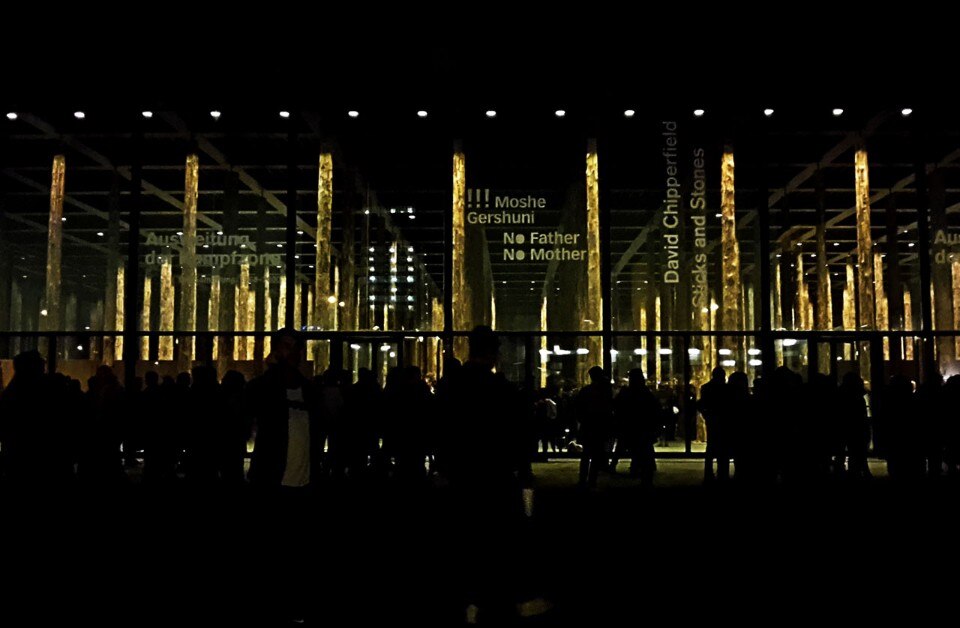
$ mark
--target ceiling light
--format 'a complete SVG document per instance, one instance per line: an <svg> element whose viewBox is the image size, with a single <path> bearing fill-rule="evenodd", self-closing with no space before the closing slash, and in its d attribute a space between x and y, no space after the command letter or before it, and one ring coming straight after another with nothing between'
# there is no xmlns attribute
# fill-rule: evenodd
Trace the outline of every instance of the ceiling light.
<svg viewBox="0 0 960 628"><path fill-rule="evenodd" d="M624 111L624 116L628 118L630 118L634 116L636 111L632 109L628 109Z"/></svg>
<svg viewBox="0 0 960 628"><path fill-rule="evenodd" d="M841 116L844 112L845 111L841 108L835 108L832 110L832 114L836 117L837 117Z"/></svg>
<svg viewBox="0 0 960 628"><path fill-rule="evenodd" d="M359 112L355 110L352 110L348 111L348 116L352 118L356 118L359 116Z"/></svg>
<svg viewBox="0 0 960 628"><path fill-rule="evenodd" d="M701 117L704 115L705 111L702 109L695 109L693 113L695 117Z"/></svg>
<svg viewBox="0 0 960 628"><path fill-rule="evenodd" d="M77 111L75 112L74 113L74 117L81 120L85 118L85 113L82 111Z"/></svg>
<svg viewBox="0 0 960 628"><path fill-rule="evenodd" d="M774 111L772 108L765 108L763 112L766 117L769 117L773 115Z"/></svg>
<svg viewBox="0 0 960 628"><path fill-rule="evenodd" d="M290 117L290 112L285 110L279 112L280 117L286 119Z"/></svg>
<svg viewBox="0 0 960 628"><path fill-rule="evenodd" d="M145 118L149 119L153 117L153 112L148 110L146 110L142 112L142 116Z"/></svg>
<svg viewBox="0 0 960 628"><path fill-rule="evenodd" d="M485 113L486 117L491 118L492 118L496 117L497 113L495 110L487 110Z"/></svg>
<svg viewBox="0 0 960 628"><path fill-rule="evenodd" d="M213 110L210 112L210 116L215 119L219 119L221 115L221 112L217 110Z"/></svg>

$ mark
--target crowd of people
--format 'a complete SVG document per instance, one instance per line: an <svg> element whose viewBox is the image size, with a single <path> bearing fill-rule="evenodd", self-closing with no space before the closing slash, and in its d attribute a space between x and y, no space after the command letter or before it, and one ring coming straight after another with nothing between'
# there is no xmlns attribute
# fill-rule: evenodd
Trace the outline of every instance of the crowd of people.
<svg viewBox="0 0 960 628"><path fill-rule="evenodd" d="M355 380L351 372L332 370L308 380L299 369L300 342L293 333L279 334L265 373L249 382L238 371L228 371L219 382L214 367L200 366L173 379L151 371L124 388L108 366L100 366L83 391L79 381L44 371L44 360L33 350L15 357L13 379L0 396L0 474L12 485L108 484L126 482L129 468L141 467L144 484L172 483L182 479L197 485L308 484L322 478L391 477L411 482L490 467L487 460L503 455L526 469L537 455L580 454L580 484L594 487L600 471L614 471L621 459L629 459L629 475L651 485L656 467L654 444L676 424L674 401L665 404L637 368L630 371L625 385L616 388L602 367L589 369L589 383L573 393L554 384L530 393L510 388L509 412L486 416L470 415L477 403L459 383L467 365L449 359L443 377L435 383L414 366L391 368L382 387L372 371L360 367ZM849 372L838 387L828 376L818 375L806 382L784 366L750 384L745 373L714 369L713 378L685 401L706 423L705 482L729 480L732 464L738 481L758 483L803 480L831 475L869 477L868 452L886 459L892 477L914 478L960 469L960 422L952 420L951 406L960 400L960 377L932 381L915 389L908 379L895 375L871 404L861 378ZM298 474L285 468L294 462L300 465Z"/></svg>

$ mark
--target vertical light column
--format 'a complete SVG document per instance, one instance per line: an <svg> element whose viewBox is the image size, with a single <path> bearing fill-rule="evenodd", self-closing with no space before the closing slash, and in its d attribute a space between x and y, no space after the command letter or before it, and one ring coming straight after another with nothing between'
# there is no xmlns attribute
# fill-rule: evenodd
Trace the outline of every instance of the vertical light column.
<svg viewBox="0 0 960 628"><path fill-rule="evenodd" d="M332 153L320 153L319 161L316 242L314 305L315 319L312 324L319 330L332 330L332 313L337 303L330 304L326 298L331 295L330 281L332 222L333 188L332 182L333 172ZM329 342L318 342L314 344L313 363L314 373L320 373L329 366ZM294 307L298 304L289 304Z"/></svg>
<svg viewBox="0 0 960 628"><path fill-rule="evenodd" d="M145 332L150 332L150 322L152 291L152 276L145 275L144 280L143 293L142 297L143 301L141 309L140 324L140 331ZM145 335L140 337L140 358L145 362L149 360L149 338Z"/></svg>
<svg viewBox="0 0 960 628"><path fill-rule="evenodd" d="M910 289L904 285L903 292L904 324L904 331L913 331L912 301ZM912 337L908 336L904 338L904 350L903 354L906 360L914 360L914 345Z"/></svg>
<svg viewBox="0 0 960 628"><path fill-rule="evenodd" d="M174 324L174 302L175 298L172 274L172 261L167 257L162 260L160 284L160 331L172 331ZM160 336L158 360L172 360L174 341L173 336Z"/></svg>
<svg viewBox="0 0 960 628"><path fill-rule="evenodd" d="M888 301L885 292L883 278L883 261L882 254L874 252L875 303L876 323L877 330L885 331L889 330L889 318ZM890 360L890 349L889 338L882 338L884 360Z"/></svg>
<svg viewBox="0 0 960 628"><path fill-rule="evenodd" d="M952 287L952 299L954 322L954 330L960 330L960 261L954 259L951 263ZM960 356L960 336L954 337L955 343L955 355Z"/></svg>
<svg viewBox="0 0 960 628"><path fill-rule="evenodd" d="M662 380L662 356L660 355L661 347L661 339L659 335L655 339L655 348L656 382L659 384ZM659 294L655 297L654 308L654 317L655 315L654 328L658 333L661 329L661 299Z"/></svg>
<svg viewBox="0 0 960 628"><path fill-rule="evenodd" d="M180 257L180 284L181 288L180 311L180 323L181 331L196 331L197 264L196 251L197 236L196 231L197 217L199 164L197 155L191 154L186 157L185 171L183 224ZM192 366L195 350L195 335L180 337L178 367L180 371L189 371Z"/></svg>
<svg viewBox="0 0 960 628"><path fill-rule="evenodd" d="M723 153L721 168L721 234L722 256L722 317L723 331L739 331L740 316L739 303L741 290L739 246L736 231L735 204L734 154L728 150ZM727 337L724 344L734 351L737 346L737 339Z"/></svg>
<svg viewBox="0 0 960 628"><path fill-rule="evenodd" d="M866 149L858 149L855 155L855 177L858 259L859 279L858 283L859 295L859 310L858 331L874 331L876 323L874 289L873 254L869 197L869 167ZM860 345L860 367L861 377L865 380L870 379L870 354L867 342Z"/></svg>
<svg viewBox="0 0 960 628"><path fill-rule="evenodd" d="M246 325L244 331L254 331L256 324L256 290L252 290L248 289L247 293L246 310ZM247 356L249 360L256 360L255 355L256 339L252 336L247 336L245 340Z"/></svg>
<svg viewBox="0 0 960 628"><path fill-rule="evenodd" d="M273 311L270 284L271 279L270 274L269 267L264 268L264 275L263 279L264 283L264 327L263 331L268 332L273 331ZM263 356L269 356L272 349L271 339L270 335L266 335L263 340ZM277 328L283 325L278 321Z"/></svg>
<svg viewBox="0 0 960 628"><path fill-rule="evenodd" d="M853 261L848 260L845 266L845 282L843 291L842 324L844 330L852 331L856 330L856 304L855 300L856 290ZM845 344L845 360L852 360L852 353L850 345Z"/></svg>
<svg viewBox="0 0 960 628"><path fill-rule="evenodd" d="M125 269L123 264L119 264L116 270L116 292L115 315L114 328L117 333L114 344L115 358L122 359L123 353L123 340L122 333L124 330L124 313Z"/></svg>
<svg viewBox="0 0 960 628"><path fill-rule="evenodd" d="M248 331L248 305L250 292L249 288L250 272L249 263L243 262L240 266L238 282L235 288L235 331ZM253 355L248 352L248 345L246 337L239 336L234 341L234 360L244 360L252 359Z"/></svg>
<svg viewBox="0 0 960 628"><path fill-rule="evenodd" d="M452 238L452 296L453 330L458 331L469 330L472 325L470 307L472 300L468 283L467 285L464 253L465 249L465 226L464 222L466 189L465 168L465 156L463 152L455 151L453 158ZM454 337L454 355L462 360L467 357L467 340L463 337Z"/></svg>
<svg viewBox="0 0 960 628"><path fill-rule="evenodd" d="M287 283L285 274L280 276L277 319L278 321L278 327L281 327L286 319L286 309L287 305L286 286Z"/></svg>
<svg viewBox="0 0 960 628"><path fill-rule="evenodd" d="M796 284L796 289L797 327L801 330L811 330L811 325L808 317L809 309L809 292L808 287L805 281L805 275L803 263L803 253L798 249L795 262L796 276L795 280Z"/></svg>
<svg viewBox="0 0 960 628"><path fill-rule="evenodd" d="M211 281L210 295L208 303L208 331L213 332L220 331L219 326L220 304L220 278L219 274L213 274ZM212 345L212 352L211 357L213 361L219 361L219 337L214 335Z"/></svg>
<svg viewBox="0 0 960 628"><path fill-rule="evenodd" d="M548 367L549 359L546 333L548 322L547 315L548 309L547 298L545 295L542 300L540 315L540 329L541 333L540 340L540 350L538 363L540 372L539 380L541 389L547 385L548 375Z"/></svg>
<svg viewBox="0 0 960 628"><path fill-rule="evenodd" d="M586 191L587 287L586 302L587 310L582 318L588 319L592 322L587 331L602 331L602 301L600 267L599 189L598 158L596 140L591 138L588 142L588 148L586 158ZM600 365L604 364L603 339L599 336L591 336L588 342L590 353L587 357Z"/></svg>
<svg viewBox="0 0 960 628"><path fill-rule="evenodd" d="M47 247L46 274L46 291L43 307L46 311L45 315L41 311L40 326L41 331L59 330L61 323L61 312L60 303L62 283L62 240L65 173L65 157L61 155L56 155L53 160L51 181Z"/></svg>
<svg viewBox="0 0 960 628"><path fill-rule="evenodd" d="M773 263L774 279L774 285L771 294L771 304L773 319L773 330L784 330L783 316L781 263ZM784 364L783 359L783 350L781 342L774 342L775 360L775 365L780 366Z"/></svg>

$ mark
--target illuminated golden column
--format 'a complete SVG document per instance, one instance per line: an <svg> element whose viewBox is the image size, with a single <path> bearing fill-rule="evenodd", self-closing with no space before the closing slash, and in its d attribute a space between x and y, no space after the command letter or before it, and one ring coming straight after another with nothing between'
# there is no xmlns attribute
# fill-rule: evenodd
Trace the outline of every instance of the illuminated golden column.
<svg viewBox="0 0 960 628"><path fill-rule="evenodd" d="M842 318L844 330L856 330L856 304L855 300L856 290L853 261L848 260L845 267L845 283L843 291L843 299ZM845 359L852 360L852 353L850 345L845 345Z"/></svg>
<svg viewBox="0 0 960 628"><path fill-rule="evenodd" d="M495 293L491 292L490 302L491 324L491 329L496 330L497 326L496 325L496 302Z"/></svg>
<svg viewBox="0 0 960 628"><path fill-rule="evenodd" d="M466 272L464 255L465 245L465 226L464 222L466 190L465 167L465 156L463 152L455 151L453 158L452 244L452 277L453 287L452 301L453 319L452 324L455 331L469 330L472 326L470 305L472 301L470 287L466 280ZM467 358L467 339L463 337L454 337L454 356L463 360Z"/></svg>
<svg viewBox="0 0 960 628"><path fill-rule="evenodd" d="M248 289L247 294L246 326L245 331L254 331L256 324L256 291ZM256 339L252 336L245 337L246 351L249 360L255 360L255 351Z"/></svg>
<svg viewBox="0 0 960 628"><path fill-rule="evenodd" d="M303 285L301 282L297 281L295 285L294 296L294 309L293 313L294 317L294 328L298 330L302 329L302 297ZM331 311L329 315L333 316L336 312ZM333 324L327 329L334 329Z"/></svg>
<svg viewBox="0 0 960 628"><path fill-rule="evenodd" d="M883 259L880 253L874 252L875 300L876 326L878 330L885 331L889 331L889 320L888 301L885 293L883 279ZM882 340L884 360L890 360L890 349L889 338L886 337Z"/></svg>
<svg viewBox="0 0 960 628"><path fill-rule="evenodd" d="M270 285L270 272L268 266L264 271L264 327L263 331L269 332L274 329L273 322L273 314L272 299ZM269 356L272 347L271 338L268 334L263 340L263 356ZM278 321L277 329L282 326L282 322Z"/></svg>
<svg viewBox="0 0 960 628"><path fill-rule="evenodd" d="M286 290L286 277L284 273L280 277L277 321L278 319L278 327L282 326L286 318L286 307L287 303Z"/></svg>
<svg viewBox="0 0 960 628"><path fill-rule="evenodd" d="M832 296L832 290L829 272L826 262L826 254L820 251L820 243L818 239L817 268L818 281L817 288L818 293L817 314L817 329L828 331L833 329ZM830 362L831 356L827 346L822 346L818 352L818 372L825 374L829 373L831 368ZM825 252L825 242L823 248Z"/></svg>
<svg viewBox="0 0 960 628"><path fill-rule="evenodd" d="M661 347L661 337L658 335L655 340L654 352L656 369L655 376L656 374L656 382L659 383L662 379L661 357L660 353ZM654 313L655 317L654 326L654 330L658 332L661 330L661 299L659 294L655 297L654 308Z"/></svg>
<svg viewBox="0 0 960 628"><path fill-rule="evenodd" d="M160 331L172 331L174 326L174 302L175 298L172 274L172 261L167 257L162 260L161 268L160 319ZM172 360L174 341L173 336L161 336L159 342L159 360Z"/></svg>
<svg viewBox="0 0 960 628"><path fill-rule="evenodd" d="M117 267L116 274L116 292L115 323L114 328L118 334L115 339L115 358L123 359L123 338L121 334L124 329L124 308L125 276L125 269L122 264Z"/></svg>
<svg viewBox="0 0 960 628"><path fill-rule="evenodd" d="M876 323L874 289L873 252L871 230L871 220L869 200L869 170L867 152L863 149L856 150L855 162L856 207L859 275L859 310L858 331L874 331ZM866 380L870 378L870 356L867 343L861 343L860 352L861 376Z"/></svg>
<svg viewBox="0 0 960 628"><path fill-rule="evenodd" d="M45 315L41 312L41 323L40 327L41 331L59 330L61 323L61 315L60 300L61 294L63 209L65 177L65 157L61 155L56 155L53 160L49 211L46 274L46 294L43 307L46 311Z"/></svg>
<svg viewBox="0 0 960 628"><path fill-rule="evenodd" d="M240 265L239 277L235 289L235 309L234 313L235 321L234 327L235 331L247 331L247 307L249 292L249 281L250 273L249 264L245 262ZM245 337L236 337L234 344L234 360L242 360L244 361L248 359L247 344ZM284 293L282 284L281 287L281 304L282 302Z"/></svg>
<svg viewBox="0 0 960 628"><path fill-rule="evenodd" d="M805 281L805 276L803 264L803 254L798 250L795 263L796 273L796 291L797 325L798 329L803 330L810 330L812 326L808 316L809 310L809 294L808 287Z"/></svg>
<svg viewBox="0 0 960 628"><path fill-rule="evenodd" d="M602 301L600 265L599 191L598 153L595 139L589 139L586 160L586 182L587 272L586 317L593 323L585 330L590 331L602 331ZM603 339L599 336L591 336L588 341L589 354L587 360L596 360L596 364L604 364Z"/></svg>
<svg viewBox="0 0 960 628"><path fill-rule="evenodd" d="M739 331L740 318L739 305L741 289L739 248L736 231L734 167L734 156L732 152L725 151L722 158L721 173L721 233L722 255L722 318L723 331ZM738 339L727 337L724 344L735 351Z"/></svg>
<svg viewBox="0 0 960 628"><path fill-rule="evenodd" d="M773 315L773 329L778 330L783 329L782 310L781 298L782 285L780 264L773 264L774 279L773 277L774 284L771 294L771 307Z"/></svg>
<svg viewBox="0 0 960 628"><path fill-rule="evenodd" d="M546 332L548 328L548 323L547 314L548 310L547 297L543 296L540 314L540 329L541 333L540 340L540 353L538 362L540 374L540 389L544 388L547 384L548 376L548 369L549 357L546 352L548 351Z"/></svg>
<svg viewBox="0 0 960 628"><path fill-rule="evenodd" d="M909 288L904 285L903 292L904 324L904 331L913 331L912 304L911 294ZM904 338L904 350L903 354L906 360L914 360L914 352L913 339L908 336Z"/></svg>
<svg viewBox="0 0 960 628"><path fill-rule="evenodd" d="M331 247L333 194L333 165L331 153L321 153L319 159L318 196L317 212L314 311L315 319L312 323L315 328L322 330L332 330L333 312L337 302L330 304L327 299L332 293L330 283L332 245ZM318 342L314 344L313 364L314 372L319 373L326 369L329 363L329 342Z"/></svg>
<svg viewBox="0 0 960 628"><path fill-rule="evenodd" d="M211 284L210 295L208 303L208 331L213 332L219 331L220 305L220 293L221 289L220 282L220 275L214 274L211 279ZM214 335L212 345L212 351L211 358L215 361L219 361L219 337ZM267 291L267 298L269 298L269 291Z"/></svg>
<svg viewBox="0 0 960 628"><path fill-rule="evenodd" d="M180 284L181 288L180 309L180 330L185 331L196 331L197 268L196 247L197 235L196 231L197 217L199 164L197 154L187 155L185 169L184 208L180 258ZM189 371L193 364L195 349L195 335L180 337L178 367L182 371Z"/></svg>
<svg viewBox="0 0 960 628"><path fill-rule="evenodd" d="M952 299L954 322L954 330L960 330L960 261L955 260L951 262L952 280ZM955 336L955 355L960 356L960 336Z"/></svg>
<svg viewBox="0 0 960 628"><path fill-rule="evenodd" d="M153 278L146 274L144 278L143 295L143 301L141 310L140 323L141 331L146 332L150 331L150 321ZM140 359L144 361L149 361L149 338L143 335L140 340Z"/></svg>

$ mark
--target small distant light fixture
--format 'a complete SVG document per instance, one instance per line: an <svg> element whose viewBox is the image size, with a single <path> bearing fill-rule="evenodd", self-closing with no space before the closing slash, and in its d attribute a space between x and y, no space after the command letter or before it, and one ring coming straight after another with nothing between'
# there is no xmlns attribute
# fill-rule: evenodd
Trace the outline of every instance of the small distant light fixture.
<svg viewBox="0 0 960 628"><path fill-rule="evenodd" d="M761 350L756 348L750 348L752 349L748 349L748 355L752 356L756 356L761 354Z"/></svg>
<svg viewBox="0 0 960 628"><path fill-rule="evenodd" d="M283 244L279 243L275 246L277 246L277 248L282 248L283 246Z"/></svg>
<svg viewBox="0 0 960 628"><path fill-rule="evenodd" d="M909 117L913 112L912 108L903 108L901 111L902 116L905 117Z"/></svg>
<svg viewBox="0 0 960 628"><path fill-rule="evenodd" d="M765 108L763 112L766 117L770 117L773 115L774 111L772 108Z"/></svg>
<svg viewBox="0 0 960 628"><path fill-rule="evenodd" d="M411 253L414 252L414 248L413 246L409 246L407 251Z"/></svg>
<svg viewBox="0 0 960 628"><path fill-rule="evenodd" d="M695 117L701 117L704 115L705 111L702 109L695 109L693 113Z"/></svg>
<svg viewBox="0 0 960 628"><path fill-rule="evenodd" d="M914 242L910 242L908 245L908 247L912 247L911 248L915 246L915 243Z"/></svg>
<svg viewBox="0 0 960 628"><path fill-rule="evenodd" d="M345 302L343 301L339 301L338 303L338 307L342 307L341 308L345 307Z"/></svg>
<svg viewBox="0 0 960 628"><path fill-rule="evenodd" d="M750 359L747 363L751 366L762 366L763 362L759 359Z"/></svg>
<svg viewBox="0 0 960 628"><path fill-rule="evenodd" d="M82 351L83 350L83 346L81 345L77 345L77 347L76 347L78 351Z"/></svg>
<svg viewBox="0 0 960 628"><path fill-rule="evenodd" d="M7 119L12 121L17 120L18 116L19 115L15 112L8 112L6 115Z"/></svg>
<svg viewBox="0 0 960 628"><path fill-rule="evenodd" d="M834 108L832 111L833 116L837 117L841 116L844 112L845 111L841 108Z"/></svg>
<svg viewBox="0 0 960 628"><path fill-rule="evenodd" d="M313 269L314 267L314 265L309 265L309 268Z"/></svg>
<svg viewBox="0 0 960 628"><path fill-rule="evenodd" d="M90 326L85 326L84 329L86 330L90 330Z"/></svg>
<svg viewBox="0 0 960 628"><path fill-rule="evenodd" d="M333 304L337 303L338 300L337 300L336 296L332 295L327 297L327 301L329 304Z"/></svg>
<svg viewBox="0 0 960 628"><path fill-rule="evenodd" d="M280 117L286 119L290 117L290 112L285 110L283 110L279 112Z"/></svg>
<svg viewBox="0 0 960 628"><path fill-rule="evenodd" d="M659 354L662 355L670 355L672 354L672 350L668 348L664 348L659 350Z"/></svg>
<svg viewBox="0 0 960 628"><path fill-rule="evenodd" d="M104 236L104 232L100 231L98 231L97 234L98 237L102 237Z"/></svg>
<svg viewBox="0 0 960 628"><path fill-rule="evenodd" d="M208 249L210 245L208 244L204 244L203 247L204 249Z"/></svg>
<svg viewBox="0 0 960 628"><path fill-rule="evenodd" d="M729 360L723 360L721 361L721 365L725 367L735 367L736 365L736 361L731 359L727 359Z"/></svg>
<svg viewBox="0 0 960 628"><path fill-rule="evenodd" d="M183 232L182 231L178 231L175 233L179 236L182 236L183 234Z"/></svg>
<svg viewBox="0 0 960 628"><path fill-rule="evenodd" d="M576 354L579 355L588 355L590 352L588 348L577 348L576 350Z"/></svg>
<svg viewBox="0 0 960 628"><path fill-rule="evenodd" d="M153 112L149 110L146 110L142 112L142 116L147 119L149 119L153 117Z"/></svg>
<svg viewBox="0 0 960 628"><path fill-rule="evenodd" d="M557 118L561 118L565 117L566 113L566 111L562 109L559 109L555 111L555 115Z"/></svg>
<svg viewBox="0 0 960 628"><path fill-rule="evenodd" d="M355 110L352 110L348 111L348 116L351 118L356 118L359 116L359 112Z"/></svg>
<svg viewBox="0 0 960 628"><path fill-rule="evenodd" d="M210 110L210 115L213 119L218 120L221 116L221 112L218 110L212 110L211 112Z"/></svg>
<svg viewBox="0 0 960 628"><path fill-rule="evenodd" d="M42 316L46 317L48 314L48 310L46 309L41 309L40 314ZM27 275L24 275L24 279L26 276Z"/></svg>
<svg viewBox="0 0 960 628"><path fill-rule="evenodd" d="M220 236L224 235L223 234L223 231L217 231L217 235Z"/></svg>
<svg viewBox="0 0 960 628"><path fill-rule="evenodd" d="M700 355L701 351L700 349L696 348L689 348L688 351L688 355L692 356L693 357Z"/></svg>
<svg viewBox="0 0 960 628"><path fill-rule="evenodd" d="M833 245L834 247L838 247L840 245L839 242L834 242Z"/></svg>
<svg viewBox="0 0 960 628"><path fill-rule="evenodd" d="M412 207L408 207L407 210L408 213L414 213L414 208Z"/></svg>
<svg viewBox="0 0 960 628"><path fill-rule="evenodd" d="M718 354L724 356L728 356L732 354L732 350L725 348L723 348L718 350Z"/></svg>
<svg viewBox="0 0 960 628"><path fill-rule="evenodd" d="M75 110L74 115L75 118L80 120L85 119L85 112L81 111L76 111Z"/></svg>
<svg viewBox="0 0 960 628"><path fill-rule="evenodd" d="M375 251L375 248L373 247L369 247L369 252L371 252L371 253Z"/></svg>
<svg viewBox="0 0 960 628"><path fill-rule="evenodd" d="M428 112L425 110L418 110L416 115L420 118L424 118L428 117Z"/></svg>
<svg viewBox="0 0 960 628"><path fill-rule="evenodd" d="M722 218L722 213L716 213L715 216L717 218Z"/></svg>
<svg viewBox="0 0 960 628"><path fill-rule="evenodd" d="M496 111L491 109L492 110L487 110L485 113L486 117L491 118L492 118L496 117L497 113Z"/></svg>
<svg viewBox="0 0 960 628"><path fill-rule="evenodd" d="M300 255L299 254L295 254L294 257L296 259L300 259ZM205 246L206 248L206 245Z"/></svg>
<svg viewBox="0 0 960 628"><path fill-rule="evenodd" d="M786 347L793 346L794 346L798 343L798 339L789 338L787 338L782 341L782 345Z"/></svg>
<svg viewBox="0 0 960 628"><path fill-rule="evenodd" d="M391 214L395 214L396 213L396 209L395 208L391 208L390 211Z"/></svg>
<svg viewBox="0 0 960 628"><path fill-rule="evenodd" d="M632 118L635 114L635 110L631 109L628 109L624 111L624 116L628 118Z"/></svg>
<svg viewBox="0 0 960 628"><path fill-rule="evenodd" d="M354 344L356 343L352 344L351 343L350 348L353 350L360 350L361 348L362 347L358 344Z"/></svg>

